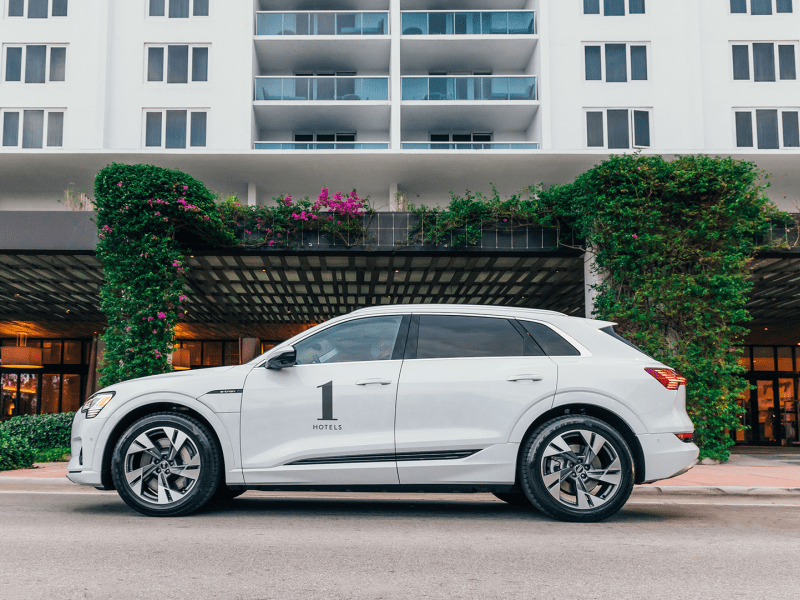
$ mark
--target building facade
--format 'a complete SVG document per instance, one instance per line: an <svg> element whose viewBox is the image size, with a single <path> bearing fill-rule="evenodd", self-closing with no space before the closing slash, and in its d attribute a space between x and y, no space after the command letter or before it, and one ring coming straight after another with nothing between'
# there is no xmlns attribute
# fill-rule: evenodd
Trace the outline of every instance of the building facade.
<svg viewBox="0 0 800 600"><path fill-rule="evenodd" d="M800 199L800 86L796 74L800 43L800 5L789 0L303 0L0 0L0 215L66 210L64 191L92 193L94 173L110 162L147 163L182 169L221 194L235 193L248 204L263 204L280 195L315 196L322 187L359 191L380 212L400 211L409 204L445 205L451 191L488 190L493 183L504 196L530 185L565 183L612 153L708 154L750 159L772 175L769 197L782 209L797 213ZM782 306L796 279L796 259L783 255L762 260L766 274L779 269L781 285L761 278L747 365L757 390L746 403L753 435L738 442L797 443L798 309ZM0 338L13 345L16 330L27 327L42 348L81 346L80 368L66 368L63 356L46 368L60 381L54 406L44 374L34 382L4 368L5 415L28 402L33 412L72 407L67 376L80 375L80 398L92 385L92 338L103 320L86 318L81 326L34 326L42 314L19 312L19 261L25 252L91 254L93 245L55 248L31 225L42 247L8 241L0 245L8 257L0 305ZM236 327L184 330L185 343L200 343L197 367L242 359L239 338L259 338L266 344L285 339L292 331L262 328L256 337L240 319ZM566 295L547 300L549 309L576 310ZM769 378L755 364L766 366L766 347L775 354ZM575 257L554 255L553 260L573 261L573 275L583 269ZM530 290L503 301L516 302L538 297ZM475 301L466 287L460 301ZM290 325L273 318L275 328Z"/></svg>

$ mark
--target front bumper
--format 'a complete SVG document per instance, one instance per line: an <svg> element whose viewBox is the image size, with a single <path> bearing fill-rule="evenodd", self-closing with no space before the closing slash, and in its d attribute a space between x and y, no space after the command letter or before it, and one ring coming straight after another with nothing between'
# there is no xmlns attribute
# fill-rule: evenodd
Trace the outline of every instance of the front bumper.
<svg viewBox="0 0 800 600"><path fill-rule="evenodd" d="M89 470L83 470L79 471L68 471L67 478L74 483L81 485L99 487L103 486L100 472Z"/></svg>
<svg viewBox="0 0 800 600"><path fill-rule="evenodd" d="M693 443L687 443L680 440L672 433L664 434L646 434L637 436L643 451L645 462L645 476L644 483L649 483L677 476L685 472L697 463L700 449Z"/></svg>

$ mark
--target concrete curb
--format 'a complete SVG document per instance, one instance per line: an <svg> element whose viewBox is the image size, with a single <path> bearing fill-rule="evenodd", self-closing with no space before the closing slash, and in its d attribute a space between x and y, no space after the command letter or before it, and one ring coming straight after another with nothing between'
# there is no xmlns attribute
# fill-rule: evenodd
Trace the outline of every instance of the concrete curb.
<svg viewBox="0 0 800 600"><path fill-rule="evenodd" d="M800 495L800 487L757 487L735 486L664 486L643 485L634 487L632 496L678 495L757 496L773 496Z"/></svg>
<svg viewBox="0 0 800 600"><path fill-rule="evenodd" d="M60 477L26 477L4 476L0 476L0 488L4 483L20 485L21 484L44 485L54 484L61 485L71 485L77 488L84 486L79 486L68 480L66 476Z"/></svg>

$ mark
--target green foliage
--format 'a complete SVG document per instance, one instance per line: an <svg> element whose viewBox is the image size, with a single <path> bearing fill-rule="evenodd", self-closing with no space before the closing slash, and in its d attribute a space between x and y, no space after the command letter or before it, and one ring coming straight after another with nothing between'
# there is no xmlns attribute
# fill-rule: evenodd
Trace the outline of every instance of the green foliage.
<svg viewBox="0 0 800 600"><path fill-rule="evenodd" d="M0 471L19 469L31 467L35 458L35 451L24 437L17 437L10 435L5 429L0 429Z"/></svg>
<svg viewBox="0 0 800 600"><path fill-rule="evenodd" d="M743 325L750 318L745 307L751 287L748 267L758 249L756 238L766 233L771 220L787 221L788 215L779 212L764 194L762 175L751 162L688 155L669 162L660 157L633 155L611 158L578 178L574 183L543 191L540 200L554 209L544 221L573 227L595 255L595 266L604 283L596 287L599 294L595 306L596 317L618 322L620 333L660 361L670 365L687 377L687 410L695 425L702 456L726 460L731 442L728 431L740 428L737 398L748 389L734 341L748 332Z"/></svg>
<svg viewBox="0 0 800 600"><path fill-rule="evenodd" d="M53 462L61 462L69 459L71 452L71 448L67 447L58 448L38 449L36 451L35 463Z"/></svg>
<svg viewBox="0 0 800 600"><path fill-rule="evenodd" d="M313 203L309 198L293 199L291 195L274 199L274 206L243 206L235 195L230 195L219 203L218 209L220 217L225 227L231 232L242 232L244 240L240 245L248 247L293 248L297 245L298 234L302 231L318 231L348 247L363 244L366 237L368 222L364 217L374 213L369 204L369 200L359 198L354 190L347 196L339 192L330 197L328 189L323 189L318 199Z"/></svg>
<svg viewBox="0 0 800 600"><path fill-rule="evenodd" d="M479 192L475 194L468 191L463 197L451 192L451 200L446 208L409 205L410 211L418 217L418 224L407 240L406 245L418 243L435 246L442 245L454 248L479 245L484 229L510 231L516 228L538 225L550 213L550 209L540 201L537 188L527 188L505 200L501 199L496 189L492 186L492 196L486 196Z"/></svg>
<svg viewBox="0 0 800 600"><path fill-rule="evenodd" d="M174 330L187 298L184 294L185 252L189 244L200 243L221 247L236 245L234 233L224 226L214 203L214 196L197 180L181 172L148 165L111 164L99 172L95 181L95 200L99 241L96 251L104 266L105 282L101 289L101 309L109 321L104 336L106 347L100 382L101 387L132 378L166 372L169 368L167 358L174 342Z"/></svg>
<svg viewBox="0 0 800 600"><path fill-rule="evenodd" d="M0 432L10 436L24 439L31 447L39 449L60 448L69 448L72 423L75 415L74 411L66 413L16 416L0 424Z"/></svg>

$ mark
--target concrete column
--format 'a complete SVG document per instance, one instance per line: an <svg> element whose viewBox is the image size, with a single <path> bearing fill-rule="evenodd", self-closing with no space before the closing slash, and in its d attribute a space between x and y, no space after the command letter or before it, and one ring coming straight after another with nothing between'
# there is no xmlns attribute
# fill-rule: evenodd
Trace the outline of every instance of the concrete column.
<svg viewBox="0 0 800 600"><path fill-rule="evenodd" d="M401 129L400 106L402 94L402 87L400 53L400 36L402 32L401 19L400 0L390 0L390 99L391 103L390 112L390 150L401 150Z"/></svg>
<svg viewBox="0 0 800 600"><path fill-rule="evenodd" d="M248 192L247 205L252 206L257 206L257 188L255 183L249 183L247 190Z"/></svg>
<svg viewBox="0 0 800 600"><path fill-rule="evenodd" d="M586 318L594 318L592 314L594 310L597 293L591 286L601 284L604 280L601 273L596 270L595 259L595 253L588 247L584 254L584 278L585 300L585 310Z"/></svg>

